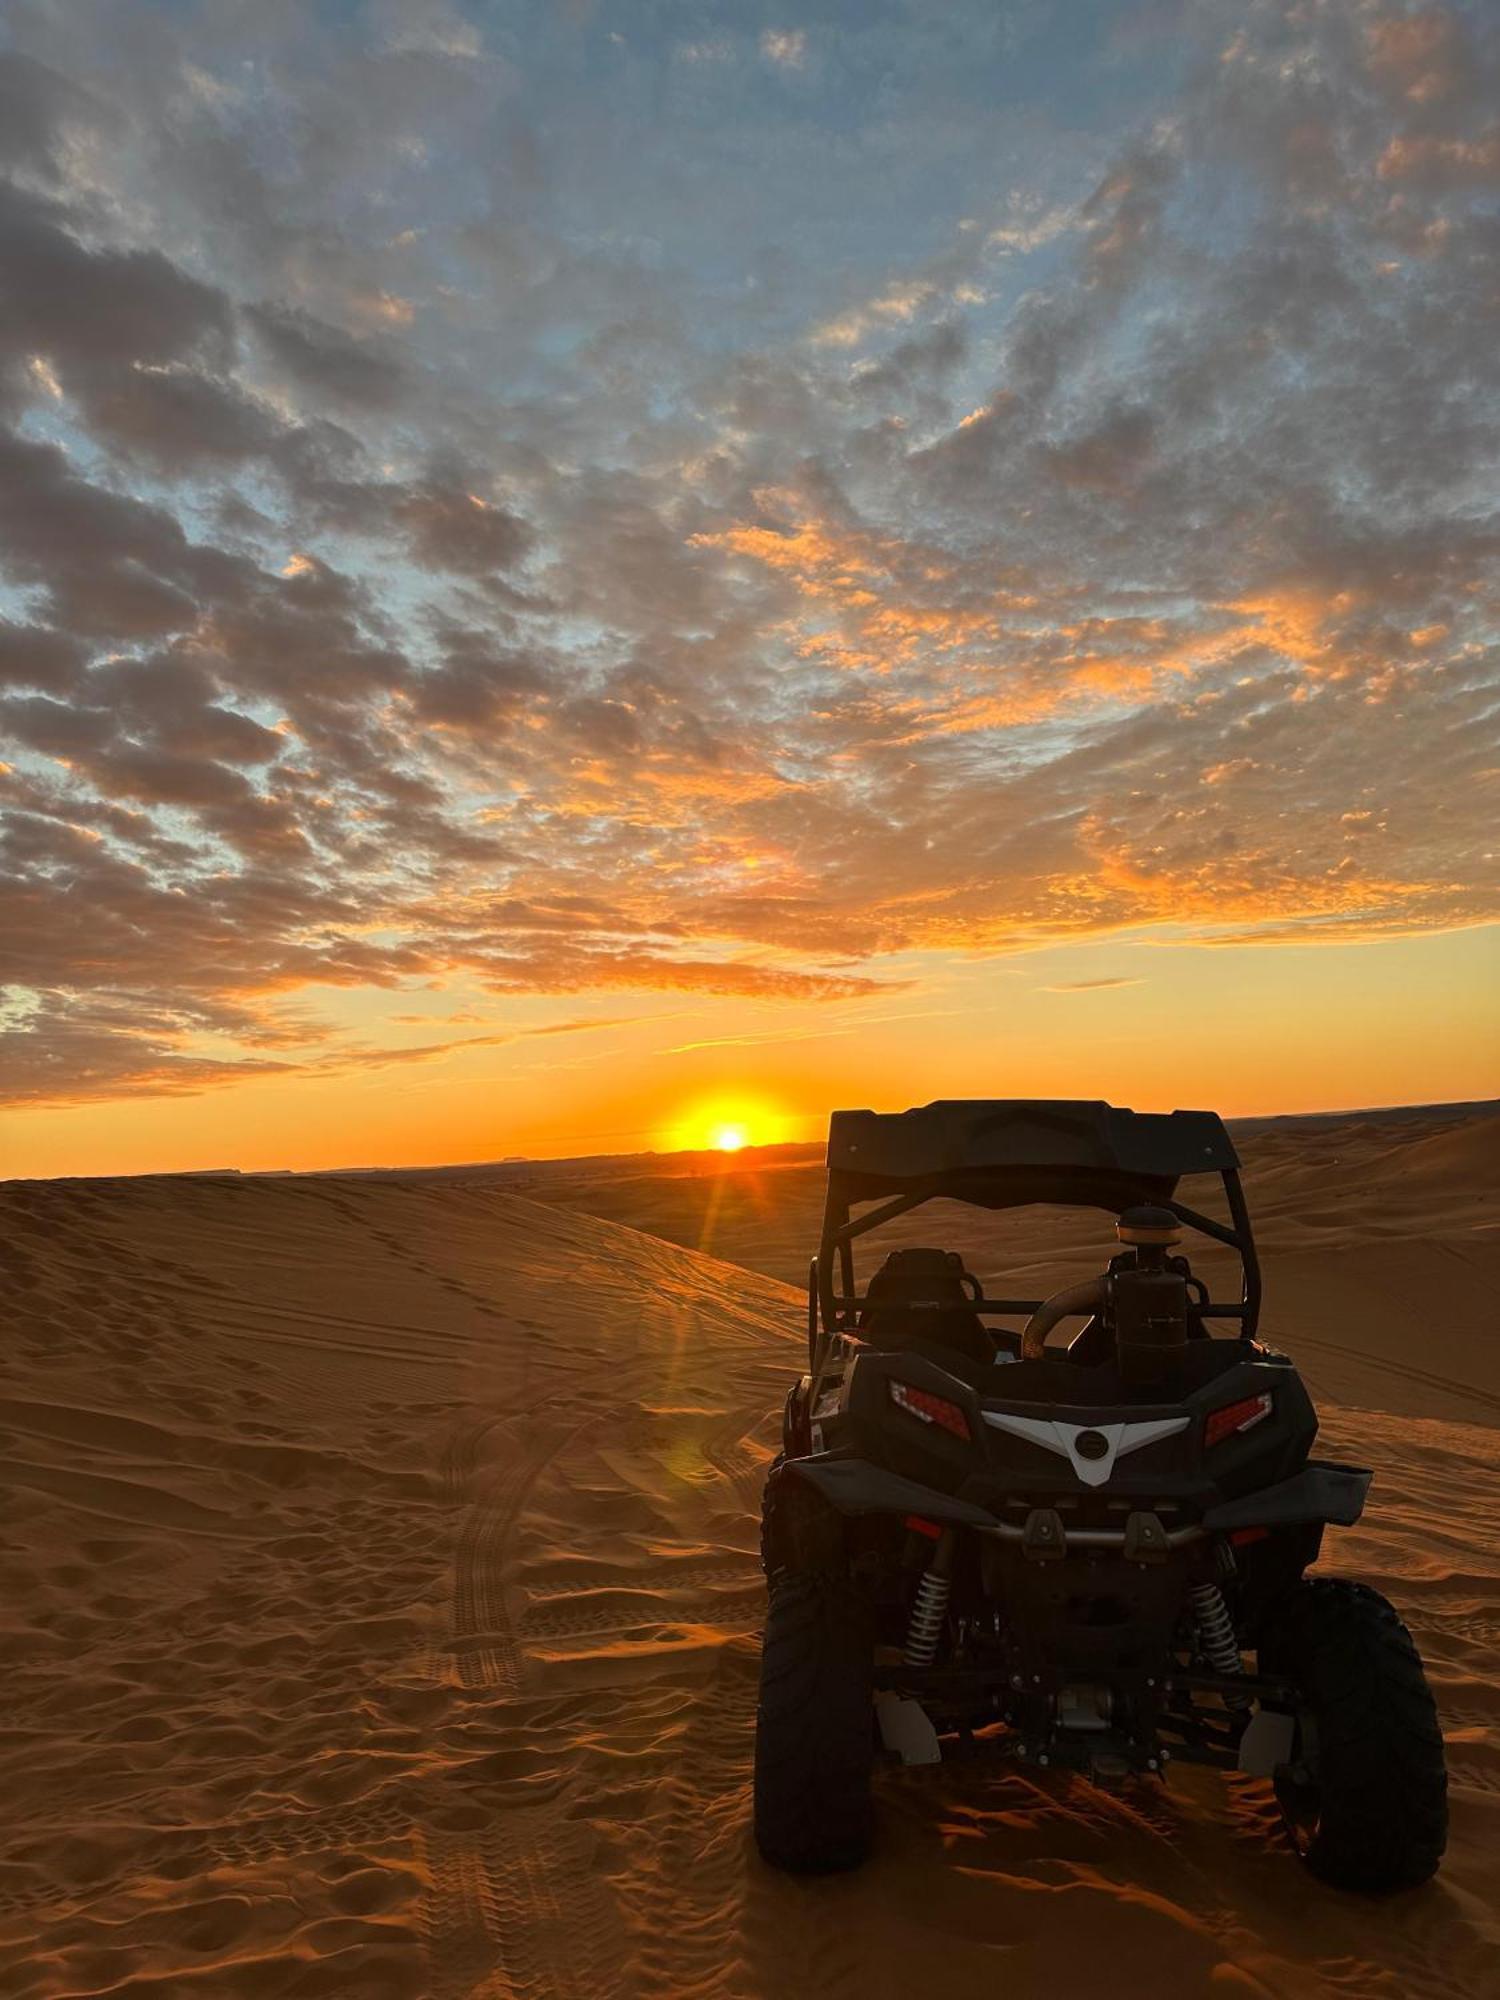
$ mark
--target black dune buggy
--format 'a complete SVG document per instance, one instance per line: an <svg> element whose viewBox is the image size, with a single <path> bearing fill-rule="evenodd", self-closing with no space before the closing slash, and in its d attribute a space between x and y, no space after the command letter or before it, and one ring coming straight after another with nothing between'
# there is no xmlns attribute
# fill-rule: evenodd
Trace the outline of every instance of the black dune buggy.
<svg viewBox="0 0 1500 2000"><path fill-rule="evenodd" d="M1318 1556L1325 1524L1357 1520L1372 1474L1309 1457L1318 1422L1292 1362L1256 1340L1260 1277L1233 1143L1214 1113L1138 1114L1094 1101L944 1101L897 1115L839 1111L830 1123L826 1217L809 1281L809 1368L787 1397L783 1449L765 1488L763 1550L769 1590L755 1750L754 1829L763 1856L788 1870L821 1871L855 1866L868 1851L876 1747L908 1763L939 1762L945 1741L1111 1780L1193 1761L1270 1780L1292 1843L1313 1872L1341 1888L1382 1892L1426 1881L1446 1845L1446 1773L1435 1707L1412 1639L1386 1600L1360 1583L1303 1573ZM952 1250L897 1248L858 1291L854 1240L937 1196L994 1210L1044 1202L1112 1211L1122 1247L1103 1272L1048 1299L988 1298ZM1239 1257L1238 1298L1218 1302L1176 1249L1185 1224ZM1181 1177L1220 1175L1228 1215L1216 1220L1176 1198ZM1086 1320L1064 1347L1047 1337L1070 1314ZM986 1325L991 1318L1025 1320L1021 1331Z"/></svg>

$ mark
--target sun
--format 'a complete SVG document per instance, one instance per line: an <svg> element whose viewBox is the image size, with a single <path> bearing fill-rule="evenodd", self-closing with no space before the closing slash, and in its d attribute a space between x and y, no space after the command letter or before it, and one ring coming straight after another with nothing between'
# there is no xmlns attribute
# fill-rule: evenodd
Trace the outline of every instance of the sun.
<svg viewBox="0 0 1500 2000"><path fill-rule="evenodd" d="M661 1130L658 1143L663 1150L691 1152L711 1151L727 1155L779 1143L791 1136L790 1122L781 1107L748 1092L726 1091L681 1106Z"/></svg>

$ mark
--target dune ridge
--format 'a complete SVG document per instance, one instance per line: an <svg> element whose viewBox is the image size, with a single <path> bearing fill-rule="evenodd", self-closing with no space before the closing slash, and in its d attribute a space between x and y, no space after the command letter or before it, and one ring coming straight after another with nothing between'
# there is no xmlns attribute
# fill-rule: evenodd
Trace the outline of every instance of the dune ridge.
<svg viewBox="0 0 1500 2000"><path fill-rule="evenodd" d="M858 1877L800 1885L764 1870L748 1844L748 1776L761 1608L754 1508L802 1341L799 1296L771 1279L611 1222L469 1180L350 1176L11 1184L0 1189L0 1233L14 1355L0 1412L4 1683L0 1767L9 1809L0 1855L0 1990L30 1999L339 1996L891 1995L1247 1993L1302 2000L1494 1995L1500 1954L1500 1553L1494 1417L1471 1391L1500 1386L1469 1328L1407 1357L1415 1378L1345 1362L1367 1406L1325 1408L1325 1445L1379 1469L1370 1515L1330 1549L1330 1562L1391 1592L1426 1652L1449 1737L1454 1844L1438 1883L1414 1897L1369 1906L1322 1890L1284 1853L1262 1788L1193 1772L1115 1792L965 1763L882 1775L878 1856ZM1299 1229L1406 1248L1408 1290L1429 1297L1431 1268L1461 1261L1431 1229L1464 1191L1392 1163L1376 1145L1289 1188L1277 1258L1315 1258ZM1406 1310L1387 1273L1341 1307L1337 1257L1315 1320ZM1362 1188L1393 1182L1413 1233L1365 1226ZM1314 1180L1343 1223L1304 1216Z"/></svg>

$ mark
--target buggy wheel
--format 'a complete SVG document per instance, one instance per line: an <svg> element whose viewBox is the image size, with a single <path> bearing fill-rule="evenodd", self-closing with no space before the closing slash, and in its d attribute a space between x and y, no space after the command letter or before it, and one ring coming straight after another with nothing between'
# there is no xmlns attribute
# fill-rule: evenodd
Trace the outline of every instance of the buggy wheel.
<svg viewBox="0 0 1500 2000"><path fill-rule="evenodd" d="M777 1568L777 1550L775 1546L774 1497L778 1474L785 1462L785 1452L778 1452L771 1461L762 1493L760 1523L760 1556L762 1569L769 1579Z"/></svg>
<svg viewBox="0 0 1500 2000"><path fill-rule="evenodd" d="M1292 1678L1301 1692L1294 1758L1273 1780L1284 1824L1296 1850L1312 1872L1336 1887L1376 1894L1416 1886L1433 1876L1446 1844L1447 1810L1444 1752L1434 1701L1412 1637L1386 1599L1364 1586L1341 1578L1304 1579L1276 1608L1260 1650L1262 1671Z"/></svg>
<svg viewBox="0 0 1500 2000"><path fill-rule="evenodd" d="M869 1851L871 1814L873 1629L867 1606L845 1579L827 1573L781 1572L772 1579L763 1650L754 1761L754 1831L761 1855L773 1865L798 1873L832 1872L857 1866Z"/></svg>

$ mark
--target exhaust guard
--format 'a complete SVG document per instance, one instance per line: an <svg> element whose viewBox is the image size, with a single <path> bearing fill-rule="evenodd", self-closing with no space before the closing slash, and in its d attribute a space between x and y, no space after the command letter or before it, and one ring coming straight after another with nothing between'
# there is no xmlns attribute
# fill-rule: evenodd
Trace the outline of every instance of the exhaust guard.
<svg viewBox="0 0 1500 2000"><path fill-rule="evenodd" d="M1346 1526L1358 1521L1372 1477L1370 1470L1327 1462L1311 1462L1289 1480L1206 1509L1200 1524L1165 1532L1158 1526L1154 1554L1215 1534L1257 1527L1269 1528L1315 1522ZM1029 1528L1002 1521L974 1503L920 1484L861 1459L814 1457L789 1460L784 1470L808 1482L837 1511L845 1515L916 1514L932 1522L969 1527L1005 1540L1026 1541ZM1065 1545L1123 1548L1141 1532L1129 1524L1122 1530L1070 1530ZM1153 1514L1130 1518L1155 1522ZM1048 1553L1063 1553L1054 1543Z"/></svg>

